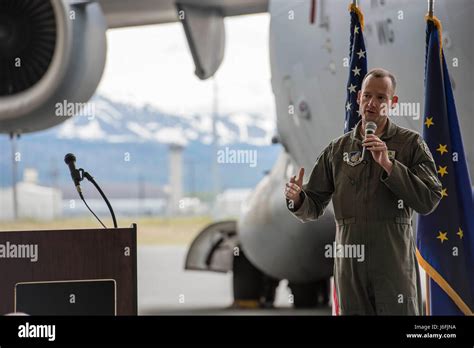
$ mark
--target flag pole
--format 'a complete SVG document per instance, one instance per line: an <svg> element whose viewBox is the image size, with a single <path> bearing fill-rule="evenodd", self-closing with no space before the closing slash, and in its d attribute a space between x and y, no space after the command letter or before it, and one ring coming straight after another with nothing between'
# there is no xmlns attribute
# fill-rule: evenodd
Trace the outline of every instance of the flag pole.
<svg viewBox="0 0 474 348"><path fill-rule="evenodd" d="M426 274L425 272L425 280L426 298L425 308L426 310L426 316L430 316L431 315L430 306L431 301L430 298L430 279L431 279L427 272Z"/></svg>
<svg viewBox="0 0 474 348"><path fill-rule="evenodd" d="M426 274L425 272L425 278L426 298L426 305L425 303L426 309L426 315L429 316L431 315L430 305L431 301L430 296L430 277L427 272ZM433 15L434 9L434 4L435 0L428 0L428 16L429 18L433 18L434 14Z"/></svg>
<svg viewBox="0 0 474 348"><path fill-rule="evenodd" d="M435 0L428 0L428 15L431 19L433 17L433 13L434 5Z"/></svg>

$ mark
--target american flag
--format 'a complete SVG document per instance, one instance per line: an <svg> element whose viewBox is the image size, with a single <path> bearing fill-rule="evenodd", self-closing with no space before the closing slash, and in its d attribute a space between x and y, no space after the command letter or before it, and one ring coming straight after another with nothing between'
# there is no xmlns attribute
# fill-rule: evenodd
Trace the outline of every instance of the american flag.
<svg viewBox="0 0 474 348"><path fill-rule="evenodd" d="M347 86L347 95L345 107L345 114L344 133L350 132L360 119L357 101L357 95L359 90L361 89L362 81L367 72L367 59L364 39L363 35L364 23L364 17L362 11L354 4L350 4L349 9L351 18L350 31L350 47L349 51L350 61L350 68ZM340 315L339 302L337 295L336 289L333 285L333 315Z"/></svg>
<svg viewBox="0 0 474 348"><path fill-rule="evenodd" d="M350 48L349 52L350 60L350 67L349 76L347 84L347 95L345 107L345 116L344 133L351 131L360 119L359 111L358 110L357 97L358 91L361 89L362 81L367 72L367 59L364 39L363 35L364 19L363 14L359 8L352 3L349 8L351 17L350 34Z"/></svg>

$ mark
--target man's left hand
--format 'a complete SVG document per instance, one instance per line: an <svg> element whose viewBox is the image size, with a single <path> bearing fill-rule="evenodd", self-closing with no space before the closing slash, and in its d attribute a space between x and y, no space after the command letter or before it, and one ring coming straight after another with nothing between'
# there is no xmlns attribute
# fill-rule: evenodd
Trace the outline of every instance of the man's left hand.
<svg viewBox="0 0 474 348"><path fill-rule="evenodd" d="M393 165L389 158L388 154L388 150L385 142L383 142L380 138L372 134L368 134L362 144L365 148L371 152L373 158L380 166L384 168L386 172L390 175Z"/></svg>

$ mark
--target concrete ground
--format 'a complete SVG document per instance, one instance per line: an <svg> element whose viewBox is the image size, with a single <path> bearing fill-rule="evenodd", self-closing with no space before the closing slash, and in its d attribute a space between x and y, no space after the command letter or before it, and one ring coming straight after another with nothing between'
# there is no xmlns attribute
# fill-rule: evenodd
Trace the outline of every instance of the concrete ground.
<svg viewBox="0 0 474 348"><path fill-rule="evenodd" d="M303 310L294 310L290 302L290 292L286 285L286 281L281 281L277 291L275 309L263 310L237 310L228 308L232 303L232 273L222 274L218 273L184 270L184 264L188 246L170 245L150 246L138 246L138 309L139 315L331 315L331 309Z"/></svg>

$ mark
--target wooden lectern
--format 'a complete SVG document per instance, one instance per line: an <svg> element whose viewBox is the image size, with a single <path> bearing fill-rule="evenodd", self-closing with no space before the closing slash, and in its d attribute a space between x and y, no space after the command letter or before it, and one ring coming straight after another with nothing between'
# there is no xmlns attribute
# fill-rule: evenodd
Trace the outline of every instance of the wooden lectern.
<svg viewBox="0 0 474 348"><path fill-rule="evenodd" d="M134 224L130 228L26 231L0 232L0 315L31 308L31 315L137 315L137 264L136 225Z"/></svg>

